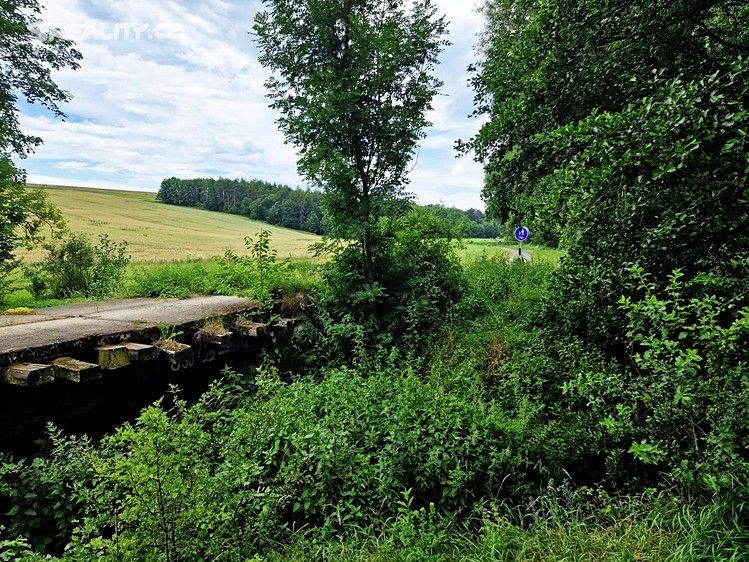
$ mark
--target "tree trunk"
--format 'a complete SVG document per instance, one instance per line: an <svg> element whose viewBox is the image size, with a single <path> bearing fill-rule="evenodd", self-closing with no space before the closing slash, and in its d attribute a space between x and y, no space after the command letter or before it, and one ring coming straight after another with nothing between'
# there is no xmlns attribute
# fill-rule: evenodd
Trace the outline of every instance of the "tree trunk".
<svg viewBox="0 0 749 562"><path fill-rule="evenodd" d="M371 244L371 240L368 228L366 228L362 236L362 245L364 264L365 279L369 282L373 281L373 272L374 268Z"/></svg>

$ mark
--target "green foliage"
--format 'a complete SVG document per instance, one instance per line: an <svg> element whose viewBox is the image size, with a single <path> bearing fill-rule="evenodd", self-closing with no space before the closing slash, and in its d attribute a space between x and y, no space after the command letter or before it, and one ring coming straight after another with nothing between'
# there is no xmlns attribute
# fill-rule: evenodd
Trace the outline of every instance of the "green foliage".
<svg viewBox="0 0 749 562"><path fill-rule="evenodd" d="M480 497L496 498L516 489L525 468L525 459L510 452L529 438L525 424L509 420L483 399L480 385L465 384L459 393L452 384L422 381L407 372L372 373L366 378L351 370L329 371L321 382L303 381L284 386L270 371L259 374L254 398L245 398L237 410L214 409L218 398L226 402L225 391L205 398L198 407L179 409L169 416L157 407L145 411L135 426L121 429L104 443L97 478L95 513L82 526L74 548L79 559L225 560L244 559L294 537L310 534L331 538L395 517L402 509L403 492L407 490L414 509L433 504L436 511L469 512Z"/></svg>
<svg viewBox="0 0 749 562"><path fill-rule="evenodd" d="M595 116L626 112L629 105L659 94L664 84L676 79L689 83L725 74L749 49L749 37L746 32L749 12L745 3L723 0L712 2L653 0L645 7L635 2L615 4L599 0L533 2L528 0L487 0L483 11L487 19L484 60L475 66L473 84L476 90L477 114L489 117L479 134L464 147L474 149L487 170L485 192L492 215L504 220L513 217L524 221L548 243L559 239L560 232L555 209L544 210L547 193L541 179L567 167L569 159L581 150L575 143L565 151L548 151L539 136ZM627 131L640 136L653 128L642 123ZM660 168L661 160L642 158L643 166ZM676 112L698 110L678 102L671 107ZM685 125L678 117L672 121L674 133ZM624 186L638 175L618 175ZM646 148L636 137L628 146ZM727 122L712 121L715 127L732 126ZM622 141L628 133L622 128ZM612 189L612 196L623 191ZM686 136L683 147L692 139ZM671 181L684 176L678 173Z"/></svg>
<svg viewBox="0 0 749 562"><path fill-rule="evenodd" d="M220 290L214 280L216 276L216 271L222 267L216 261L210 262L195 262L169 263L135 267L127 283L126 292L133 296L172 298L187 298L196 294L220 294Z"/></svg>
<svg viewBox="0 0 749 562"><path fill-rule="evenodd" d="M206 515L207 509L205 502L209 493L210 436L191 420L171 420L163 410L151 407L140 416L137 427L125 426L106 442L114 454L98 467L104 482L97 489L99 504L106 507L99 516L88 520L83 528L83 537L93 534L86 548L87 555L100 560L132 559L169 561L215 559L205 555L206 551L220 552L220 545L214 537ZM96 536L97 524L113 525L117 532L112 539Z"/></svg>
<svg viewBox="0 0 749 562"><path fill-rule="evenodd" d="M720 301L685 298L684 278L673 275L667 301L640 271L633 272L643 289L639 299L622 302L629 325L629 349L640 371L629 373L572 339L550 343L539 323L554 268L547 263L508 263L498 259L470 264L464 296L450 311L445 332L428 363L384 350L377 361L362 361L354 368L317 370L314 377L284 381L276 370L264 367L253 380L230 372L193 407L180 401L168 412L157 404L94 448L70 445L71 455L44 456L39 461L6 464L0 475L0 488L19 508L0 522L32 544L58 548L66 543L65 560L336 560L511 560L546 559L741 560L749 546L746 477L741 458L746 432L740 370L734 370L723 394L714 389L714 370L733 367L745 357L746 318L728 327L714 321L724 313ZM48 527L20 516L29 504L46 515L58 504L75 512L76 525ZM678 498L672 488L660 492L643 490L667 470L681 491L694 492L694 504ZM401 241L431 243L416 228L396 235ZM684 458L696 480L678 480ZM610 495L599 485L618 490L628 486L631 496ZM423 230L431 223L427 217L411 217ZM723 410L713 397L725 399L729 407ZM700 447L689 449L695 431Z"/></svg>
<svg viewBox="0 0 749 562"><path fill-rule="evenodd" d="M63 229L64 225L60 212L49 203L43 191L25 189L23 174L16 169L8 159L0 158L0 303L8 291L12 272L18 267L20 262L16 257L17 249L28 248L40 242L46 226L53 232Z"/></svg>
<svg viewBox="0 0 749 562"><path fill-rule="evenodd" d="M694 284L693 290L732 301L749 278L749 235L747 179L745 133L749 124L747 79L749 66L742 60L728 72L690 83L679 81L664 82L660 93L631 106L620 114L600 114L549 136L557 147L575 145L579 149L566 168L544 182L553 194L558 215L566 222L570 248L550 308L552 322L598 346L616 351L626 329L625 318L617 308L619 296L637 294L636 282L627 275L626 268L637 262L662 290L671 271L679 268L688 279L704 277L702 288Z"/></svg>
<svg viewBox="0 0 749 562"><path fill-rule="evenodd" d="M638 291L625 271L638 262L662 288L670 271L681 269L689 279L701 272L721 279L722 290L715 288L715 296L729 298L746 282L749 239L746 136L749 119L747 80L747 5L725 1L701 3L654 1L647 17L636 2L614 8L598 0L536 3L517 0L488 0L485 10L488 19L486 60L476 68L477 111L491 118L469 145L485 164L487 174L485 192L492 214L502 219L523 219L547 242L562 242L569 250L550 302L548 324L558 326L560 336L575 334L613 356L621 356L627 322L617 304L620 296Z"/></svg>
<svg viewBox="0 0 749 562"><path fill-rule="evenodd" d="M157 197L162 203L203 208L210 210L243 215L249 218L288 228L320 234L326 233L330 227L323 211L322 193L308 190L295 189L285 186L256 180L208 179L186 179L170 178L163 181Z"/></svg>
<svg viewBox="0 0 749 562"><path fill-rule="evenodd" d="M535 323L536 333L525 352L516 353L503 372L502 392L512 400L525 397L544 408L545 420L558 442L544 464L568 469L573 476L633 488L658 484L664 476L681 491L704 499L714 494L740 504L746 497L746 399L745 312L749 304L749 212L747 131L749 127L748 5L734 2L684 2L616 3L593 0L560 1L488 0L485 10L488 19L486 59L476 68L477 111L490 119L470 145L486 166L486 194L493 217L525 221L548 242L559 242L568 249Z"/></svg>
<svg viewBox="0 0 749 562"><path fill-rule="evenodd" d="M321 345L310 352L313 362L319 365L315 356L338 360L342 357L350 357L354 350L364 351L392 345L408 353L422 354L426 343L441 330L448 311L463 293L465 283L462 269L452 250L452 239L456 231L431 212L423 209L415 209L399 219L382 221L378 226L374 243L373 266L377 273L374 279L367 280L362 248L359 243L339 244L325 248L334 253L334 259L323 268L323 283L317 297L317 314L309 331L317 330L314 341ZM303 346L311 350L311 342L304 342Z"/></svg>
<svg viewBox="0 0 749 562"><path fill-rule="evenodd" d="M69 100L70 95L55 84L51 77L51 71L66 68L78 69L81 54L74 49L71 41L64 39L57 31L42 35L40 31L42 8L38 0L9 0L0 4L0 51L3 63L0 67L0 150L0 161L9 160L13 153L23 158L43 141L39 138L23 134L20 129L16 104L20 94L30 103L38 103L51 111L58 117L63 115L59 105Z"/></svg>
<svg viewBox="0 0 749 562"><path fill-rule="evenodd" d="M4 298L12 271L19 265L13 253L21 246L28 246L39 241L44 226L60 228L64 225L59 211L50 205L42 192L24 190L25 174L12 163L13 155L25 159L42 141L39 137L24 134L20 129L17 102L20 95L29 103L39 103L58 116L63 116L59 105L69 99L69 94L58 87L51 78L51 69L77 68L81 55L71 47L73 43L56 34L42 39L38 30L42 8L37 0L11 0L0 5L0 108L0 302Z"/></svg>
<svg viewBox="0 0 749 562"><path fill-rule="evenodd" d="M159 341L166 341L175 340L184 334L184 332L178 330L175 326L163 323L159 323L157 326L160 334Z"/></svg>
<svg viewBox="0 0 749 562"><path fill-rule="evenodd" d="M123 291L125 296L135 296L173 298L187 298L193 295L234 295L255 298L260 298L269 295L287 295L309 290L316 285L318 279L317 266L311 262L284 260L266 268L263 281L261 284L257 265L251 256L238 256L230 252L222 257L207 261L155 264L137 266L131 269L129 277Z"/></svg>
<svg viewBox="0 0 749 562"><path fill-rule="evenodd" d="M452 226L462 236L469 238L494 239L500 237L503 230L502 226L496 221L488 220L483 212L476 209L470 209L466 211L456 208L439 205L427 205L424 208L434 213L444 221Z"/></svg>
<svg viewBox="0 0 749 562"><path fill-rule="evenodd" d="M93 499L91 495L95 480L93 461L95 454L91 444L85 439L80 440L65 438L57 431L50 429L50 449L46 455L29 460L13 461L4 457L0 466L0 520L6 529L4 534L25 539L38 552L60 551L69 540L73 530L80 521L86 505ZM3 551L0 547L0 560Z"/></svg>
<svg viewBox="0 0 749 562"><path fill-rule="evenodd" d="M166 204L201 208L216 211L242 215L252 219L291 229L326 235L330 230L330 221L325 214L322 192L297 189L256 180L236 180L224 178L213 179L209 178L187 179L169 178L162 181L157 199ZM473 209L467 211L435 205L425 207L434 211L444 219L456 225L460 224L466 231L465 235L471 238L497 238L501 232L501 226L495 221L487 220L483 212Z"/></svg>
<svg viewBox="0 0 749 562"><path fill-rule="evenodd" d="M246 240L246 245L250 253L250 257L256 273L258 290L261 297L267 299L270 297L270 287L273 282L273 276L278 276L276 260L276 252L272 247L270 243L270 233L264 229L258 235L257 240L249 236Z"/></svg>
<svg viewBox="0 0 749 562"><path fill-rule="evenodd" d="M415 147L429 124L425 116L440 85L434 74L440 52L445 45L446 21L435 16L436 10L432 0L377 2L373 0L294 2L287 0L264 0L265 10L256 15L254 29L260 51L260 62L274 73L267 85L273 108L280 112L279 126L288 140L300 150L298 168L303 177L324 189L326 208L335 238L359 241L366 286L373 282L376 231L379 220L396 212L407 181L405 173Z"/></svg>
<svg viewBox="0 0 749 562"><path fill-rule="evenodd" d="M29 562L41 559L32 548L26 539L16 539L14 540L0 540L0 562L17 562L22 561Z"/></svg>
<svg viewBox="0 0 749 562"><path fill-rule="evenodd" d="M270 301L274 295L274 290L280 288L287 273L294 268L290 261L277 262L275 249L271 245L269 231L263 230L258 234L257 238L247 237L245 243L250 255L239 257L228 251L220 262L223 269L221 277L229 291L240 291L244 288L250 288L249 292L245 289L245 294L264 301Z"/></svg>
<svg viewBox="0 0 749 562"><path fill-rule="evenodd" d="M477 532L452 518L441 516L432 509L404 510L378 536L363 532L347 540L316 543L302 542L265 558L274 561L278 560L389 561L425 560L470 562L492 560L519 562L531 560L566 560L607 561L632 560L673 561L698 558L679 557L673 554L674 547L683 544L698 545L688 542L702 528L691 512L679 513L673 506L655 507L648 498L624 500L614 499L599 491L582 490L578 493L560 497L553 491L542 496L530 498L525 513L497 508L483 510L483 518L472 522L481 531ZM672 531L662 521L681 515L682 527ZM598 510L591 510L591 502L597 502ZM719 556L712 559L731 559Z"/></svg>
<svg viewBox="0 0 749 562"><path fill-rule="evenodd" d="M480 321L468 330L469 349L487 349L486 354L454 352L454 362L477 361L497 390L497 397L510 413L524 401L541 409L547 436L542 463L549 476L566 472L582 483L606 482L631 489L660 484L666 477L668 485L686 496L704 499L717 496L744 503L747 498L746 477L749 466L743 453L748 445L746 365L747 311L734 302L703 294L695 288L710 279L688 281L677 271L664 292L639 267L631 270L640 292L637 297L622 297L620 306L628 324L625 343L626 359L612 359L575 337L561 336L557 327L545 325L543 289L537 290L542 280L533 281L533 269L539 266L514 265L525 279L510 283L516 294L506 302L501 299L506 286L502 281L501 269L481 263L472 278L481 284L482 270L490 275L480 292L473 291L456 309L462 318L478 313ZM491 304L494 313L484 318L479 314Z"/></svg>
<svg viewBox="0 0 749 562"><path fill-rule="evenodd" d="M630 428L635 440L630 450L642 462L657 465L670 472L675 482L688 488L706 489L710 494L738 491L745 494L749 491L744 483L749 475L749 463L742 453L749 447L749 381L745 378L749 359L749 307L733 312L733 304L711 296L689 298L690 291L680 272L674 272L663 296L640 268L633 270L643 292L642 300L634 301L625 297L621 301L628 318L632 358L638 373L626 387L627 401L616 404L619 415L610 417L612 431L621 433L623 427ZM735 318L727 324L725 318Z"/></svg>
<svg viewBox="0 0 749 562"><path fill-rule="evenodd" d="M100 235L98 245L94 245L81 235L73 234L63 240L45 244L48 255L43 262L26 268L27 274L31 281L33 293L38 297L47 296L54 298L63 298L78 295L89 297L104 298L112 295L121 285L129 259L126 253L126 243L118 243L111 241L107 235Z"/></svg>

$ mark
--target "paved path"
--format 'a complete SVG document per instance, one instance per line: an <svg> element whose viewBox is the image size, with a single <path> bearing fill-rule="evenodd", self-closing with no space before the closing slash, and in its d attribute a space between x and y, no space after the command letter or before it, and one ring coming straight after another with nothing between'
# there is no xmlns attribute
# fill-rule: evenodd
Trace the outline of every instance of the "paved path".
<svg viewBox="0 0 749 562"><path fill-rule="evenodd" d="M84 338L99 336L109 336L136 330L152 328L160 324L175 325L186 324L217 316L241 312L257 307L256 301L234 297L210 296L184 300L134 299L79 304L38 310L31 316L0 316L0 355L38 347L77 341Z"/></svg>

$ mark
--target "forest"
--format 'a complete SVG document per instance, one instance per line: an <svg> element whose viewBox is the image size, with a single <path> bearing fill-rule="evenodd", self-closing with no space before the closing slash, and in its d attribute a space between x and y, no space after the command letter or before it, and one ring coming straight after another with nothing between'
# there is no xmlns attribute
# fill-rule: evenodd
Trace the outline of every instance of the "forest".
<svg viewBox="0 0 749 562"><path fill-rule="evenodd" d="M525 225L545 244L564 249L562 260L514 259L498 253L459 260L452 211L409 204L407 174L442 85L436 73L450 27L434 0L264 1L251 27L260 62L270 74L265 86L284 138L298 149L298 173L320 192L230 180L164 181L161 201L243 214L263 212L265 198L278 196L273 218L326 232L315 250L321 259L304 283L282 289L289 263L276 261L268 235L248 241L249 256L226 255L221 262L223 287L265 302L304 295L303 321L288 348L269 354L254 378L227 369L201 398L189 402L177 390L99 440L54 429L32 459L4 454L0 463L0 560L137 561L361 560L563 560L740 561L749 559L749 64L749 1L738 0L487 0L480 5L484 22L479 55L469 70L481 130L456 144L484 165L487 218L500 224ZM18 203L12 216L29 234L22 239L0 226L0 260L10 261L8 249L35 239L34 217L54 216L41 194L30 197L9 157L31 141L18 135L5 143L0 192ZM76 65L71 43L60 42L42 59ZM22 68L16 82L63 95L45 80L26 80Z"/></svg>
<svg viewBox="0 0 749 562"><path fill-rule="evenodd" d="M325 212L322 192L309 190L296 189L283 185L256 180L235 180L223 178L184 179L170 178L163 181L157 196L159 201L167 204L201 208L240 215L278 226L318 234L327 234L332 228ZM465 236L469 238L498 238L503 230L498 222L487 219L484 213L478 209L463 210L438 205L426 206L433 210ZM413 204L403 201L403 210L410 208Z"/></svg>

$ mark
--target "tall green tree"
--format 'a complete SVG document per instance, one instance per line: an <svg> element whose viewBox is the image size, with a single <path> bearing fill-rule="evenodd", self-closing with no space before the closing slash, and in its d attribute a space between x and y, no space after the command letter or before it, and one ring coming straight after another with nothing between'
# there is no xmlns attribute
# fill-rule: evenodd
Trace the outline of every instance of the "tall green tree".
<svg viewBox="0 0 749 562"><path fill-rule="evenodd" d="M429 123L425 116L441 84L434 74L439 54L445 45L446 21L437 15L433 0L264 0L265 10L257 15L254 28L261 53L260 61L274 73L267 83L273 108L280 112L279 124L288 141L297 147L300 153L298 168L303 177L324 189L326 206L334 227L332 236L359 243L365 278L370 281L376 276L373 246L377 245L378 221L393 212L393 201L406 195L406 172L417 144Z"/></svg>
<svg viewBox="0 0 749 562"><path fill-rule="evenodd" d="M476 68L477 111L489 120L470 144L486 167L485 197L494 216L525 221L548 242L560 242L569 250L551 284L538 324L539 344L532 354L549 360L533 364L516 395L537 397L551 420L584 429L569 440L569 450L580 446L581 463L594 471L604 466L609 478L655 482L662 474L691 494L733 493L739 504L748 498L749 403L747 325L749 308L749 1L743 0L487 0L486 57Z"/></svg>
<svg viewBox="0 0 749 562"><path fill-rule="evenodd" d="M596 113L621 113L630 105L663 90L668 80L692 81L729 72L736 58L749 55L749 4L743 0L543 0L488 0L485 4L486 27L483 60L474 67L473 83L476 93L476 113L488 118L480 133L467 144L486 167L485 197L491 214L502 221L519 219L529 223L547 242L557 243L570 231L565 228L566 215L559 213L554 200L548 201L543 178L564 167L580 146L575 144L566 151L549 150L541 135L578 122Z"/></svg>
<svg viewBox="0 0 749 562"><path fill-rule="evenodd" d="M485 195L492 215L503 220L524 220L548 243L562 243L570 250L559 285L559 324L612 348L621 345L625 322L616 302L627 289L629 265L637 263L664 285L672 270L681 268L689 279L709 270L723 281L710 289L732 298L745 277L749 250L747 140L749 102L746 84L749 47L749 2L742 0L571 0L488 0L484 9L487 20L485 59L475 67L476 111L489 119L469 145L486 167Z"/></svg>
<svg viewBox="0 0 749 562"><path fill-rule="evenodd" d="M1 0L0 5L0 155L8 159L14 154L23 158L43 142L41 138L21 132L19 123L17 103L20 95L28 102L42 105L59 117L65 117L60 106L70 98L70 94L57 86L52 77L52 72L65 68L78 68L81 54L73 48L72 41L64 39L58 31L40 32L42 8L38 0Z"/></svg>
<svg viewBox="0 0 749 562"><path fill-rule="evenodd" d="M13 252L19 244L34 241L45 224L61 225L61 215L47 201L42 192L29 192L24 188L25 174L13 164L13 157L24 159L43 141L38 137L26 134L20 128L18 103L20 96L29 103L43 105L59 118L64 116L60 106L71 97L54 82L51 72L65 68L78 68L81 54L73 48L73 43L61 37L57 31L45 33L40 32L42 7L37 0L0 0L0 277L15 266Z"/></svg>

